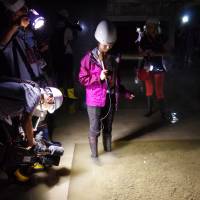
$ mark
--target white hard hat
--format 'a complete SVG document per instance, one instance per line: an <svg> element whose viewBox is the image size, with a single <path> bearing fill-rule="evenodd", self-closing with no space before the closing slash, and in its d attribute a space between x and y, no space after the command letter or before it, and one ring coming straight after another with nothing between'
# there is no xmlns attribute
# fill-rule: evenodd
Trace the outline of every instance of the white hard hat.
<svg viewBox="0 0 200 200"><path fill-rule="evenodd" d="M47 87L43 90L45 90L45 92L52 96L54 99L54 104L53 102L52 106L49 107L48 110L49 113L52 113L56 110L61 107L63 100L63 96L60 90L54 87Z"/></svg>
<svg viewBox="0 0 200 200"><path fill-rule="evenodd" d="M154 17L150 18L146 20L146 24L154 24L158 25L160 22L158 18L152 18Z"/></svg>
<svg viewBox="0 0 200 200"><path fill-rule="evenodd" d="M68 10L64 9L62 9L57 12L60 16L61 16L65 18L69 18L69 14Z"/></svg>
<svg viewBox="0 0 200 200"><path fill-rule="evenodd" d="M15 12L19 10L24 6L25 2L24 0L2 0L2 2L7 9L13 12Z"/></svg>
<svg viewBox="0 0 200 200"><path fill-rule="evenodd" d="M95 38L99 43L104 44L114 43L116 41L117 37L117 32L115 26L109 21L104 20L100 22L97 26L95 33Z"/></svg>
<svg viewBox="0 0 200 200"><path fill-rule="evenodd" d="M44 88L40 88L41 94L42 95L44 95L44 101L42 104L41 101L35 109L33 113L33 115L39 117L43 120L45 117L47 113L47 110L50 113L52 113L59 108L62 104L63 100L63 96L60 90L54 87L48 87ZM52 103L47 102L47 98L49 97L53 97L53 99Z"/></svg>

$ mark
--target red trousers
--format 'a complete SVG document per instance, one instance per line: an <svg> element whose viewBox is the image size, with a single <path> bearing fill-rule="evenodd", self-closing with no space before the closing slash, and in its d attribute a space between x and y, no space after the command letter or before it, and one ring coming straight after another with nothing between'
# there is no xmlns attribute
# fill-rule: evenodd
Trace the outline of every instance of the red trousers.
<svg viewBox="0 0 200 200"><path fill-rule="evenodd" d="M150 78L146 80L145 81L146 92L146 96L152 96L155 88L156 97L159 101L159 99L164 99L164 85L165 73L163 72L159 73L151 73Z"/></svg>

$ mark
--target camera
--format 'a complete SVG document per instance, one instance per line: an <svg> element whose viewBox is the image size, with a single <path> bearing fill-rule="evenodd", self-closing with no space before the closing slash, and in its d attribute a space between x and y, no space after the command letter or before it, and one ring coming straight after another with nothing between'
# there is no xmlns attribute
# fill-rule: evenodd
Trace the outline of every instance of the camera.
<svg viewBox="0 0 200 200"><path fill-rule="evenodd" d="M23 182L28 181L32 173L36 170L39 170L34 167L36 163L39 163L43 168L39 168L40 170L48 167L54 166L58 166L60 162L60 157L64 154L64 149L59 142L53 142L44 139L42 132L37 133L36 138L35 136L36 141L36 145L30 149L25 148L26 146L26 141L23 136L23 132L20 132L20 129L8 129L8 127L1 126L1 120L0 123L0 128L2 132L0 139L0 163L1 169L8 175L8 179L12 181L15 176L18 181ZM25 175L26 179L19 179Z"/></svg>

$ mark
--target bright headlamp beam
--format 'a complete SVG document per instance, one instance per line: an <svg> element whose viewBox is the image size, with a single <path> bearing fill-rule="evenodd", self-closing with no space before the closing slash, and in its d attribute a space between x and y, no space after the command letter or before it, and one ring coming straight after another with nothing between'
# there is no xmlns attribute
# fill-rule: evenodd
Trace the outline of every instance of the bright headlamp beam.
<svg viewBox="0 0 200 200"><path fill-rule="evenodd" d="M33 23L34 30L35 28L36 30L40 28L44 25L44 18L42 17L40 17L36 19L35 20Z"/></svg>
<svg viewBox="0 0 200 200"><path fill-rule="evenodd" d="M30 9L29 12L29 16L32 27L36 30L40 28L44 25L45 21L44 17L41 16L41 14L40 16L38 12L33 9Z"/></svg>
<svg viewBox="0 0 200 200"><path fill-rule="evenodd" d="M188 15L184 15L182 18L182 23L184 24L189 22L189 16Z"/></svg>

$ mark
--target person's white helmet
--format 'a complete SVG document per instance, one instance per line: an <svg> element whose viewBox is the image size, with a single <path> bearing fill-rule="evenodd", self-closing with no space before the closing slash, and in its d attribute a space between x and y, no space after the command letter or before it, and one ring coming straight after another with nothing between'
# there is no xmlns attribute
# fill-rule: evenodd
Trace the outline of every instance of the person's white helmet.
<svg viewBox="0 0 200 200"><path fill-rule="evenodd" d="M2 2L7 9L13 12L15 12L19 10L25 5L25 1L23 0L2 0Z"/></svg>
<svg viewBox="0 0 200 200"><path fill-rule="evenodd" d="M97 25L95 33L95 38L99 43L107 45L106 44L114 43L116 41L117 37L117 32L115 27L114 24L109 21L105 20L102 21Z"/></svg>
<svg viewBox="0 0 200 200"><path fill-rule="evenodd" d="M63 96L60 90L54 87L47 87L44 89L46 93L53 97L54 101L52 105L52 107L51 105L48 109L48 112L51 113L55 112L55 110L56 110L61 107L61 106L63 102Z"/></svg>
<svg viewBox="0 0 200 200"><path fill-rule="evenodd" d="M40 117L40 121L43 121L45 119L47 112L52 113L59 108L62 104L63 100L63 96L60 90L54 87L47 87L45 88L40 88L41 95L44 95L44 100L43 104L42 101L37 105L33 113L34 116L39 117ZM53 97L53 99L52 103L48 103L47 100L48 97Z"/></svg>

